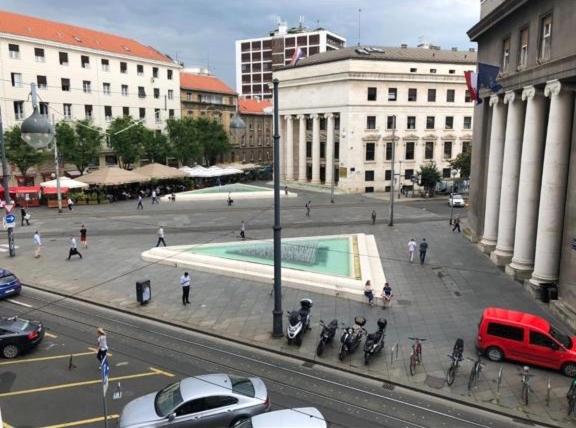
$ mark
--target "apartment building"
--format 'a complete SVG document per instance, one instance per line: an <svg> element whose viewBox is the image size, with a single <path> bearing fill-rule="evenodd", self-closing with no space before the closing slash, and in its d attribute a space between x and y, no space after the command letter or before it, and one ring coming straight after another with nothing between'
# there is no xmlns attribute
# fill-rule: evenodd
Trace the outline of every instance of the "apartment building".
<svg viewBox="0 0 576 428"><path fill-rule="evenodd" d="M272 133L273 123L273 107L271 102L268 100L241 98L238 101L238 112L246 127L244 134L238 137L233 137L231 140L233 147L229 155L230 162L245 162L267 164L271 164L273 159L273 137Z"/></svg>

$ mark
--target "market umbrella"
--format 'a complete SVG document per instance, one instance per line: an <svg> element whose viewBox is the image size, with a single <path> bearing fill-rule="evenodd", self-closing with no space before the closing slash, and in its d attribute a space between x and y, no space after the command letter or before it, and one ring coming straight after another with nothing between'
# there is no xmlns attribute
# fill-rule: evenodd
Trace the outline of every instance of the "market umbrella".
<svg viewBox="0 0 576 428"><path fill-rule="evenodd" d="M110 186L142 182L146 182L150 180L149 178L134 172L117 167L103 167L93 172L78 178L79 181L89 184L95 185Z"/></svg>
<svg viewBox="0 0 576 428"><path fill-rule="evenodd" d="M76 180L66 177L60 177L60 187L63 188L73 189L80 188L85 188L89 187L89 184ZM46 188L57 188L57 179L52 180L40 183L40 186Z"/></svg>
<svg viewBox="0 0 576 428"><path fill-rule="evenodd" d="M137 168L133 170L133 172L152 179L169 179L186 177L189 176L185 172L178 169L157 163L152 163L141 167Z"/></svg>

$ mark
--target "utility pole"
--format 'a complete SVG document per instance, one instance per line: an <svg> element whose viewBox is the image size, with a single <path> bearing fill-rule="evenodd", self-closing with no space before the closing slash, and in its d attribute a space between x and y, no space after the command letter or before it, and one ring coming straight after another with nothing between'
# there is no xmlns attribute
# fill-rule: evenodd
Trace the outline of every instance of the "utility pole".
<svg viewBox="0 0 576 428"><path fill-rule="evenodd" d="M11 201L9 191L9 181L8 166L5 152L5 148L1 110L0 113L0 150L2 165L2 184L4 191L4 198L6 205L10 205ZM12 227L7 227L8 240L9 248L9 253L10 257L14 257L16 254L15 250L14 233L14 223L12 223ZM7 214L11 214L9 211Z"/></svg>
<svg viewBox="0 0 576 428"><path fill-rule="evenodd" d="M395 173L394 169L395 163L395 152L396 148L395 141L396 119L396 115L393 115L392 142L391 170L391 175L390 198L390 211L389 222L388 224L391 228L394 224L394 199L395 187L394 189Z"/></svg>

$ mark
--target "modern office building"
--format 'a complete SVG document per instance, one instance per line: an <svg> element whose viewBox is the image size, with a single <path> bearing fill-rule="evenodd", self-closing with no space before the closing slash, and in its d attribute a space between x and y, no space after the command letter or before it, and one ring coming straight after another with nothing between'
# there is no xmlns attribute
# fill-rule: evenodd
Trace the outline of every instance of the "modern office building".
<svg viewBox="0 0 576 428"><path fill-rule="evenodd" d="M282 146L282 175L288 182L294 180L329 186L335 181L338 188L348 192L389 191L392 185L392 151L395 146L395 171L400 177L395 184L395 189L416 190L411 179L423 164L433 161L446 179L452 176L450 161L463 151L471 149L473 104L466 89L464 71L475 68L476 56L475 51L442 50L430 45L413 48L403 47L351 47L312 56L275 72L274 77L279 79Z"/></svg>
<svg viewBox="0 0 576 428"><path fill-rule="evenodd" d="M471 40L478 42L478 62L500 66L498 82L503 88L497 94L484 90L479 93L483 102L475 107L470 207L468 222L470 235L493 260L537 295L550 283L558 284L560 300L553 302L553 307L576 327L576 125L574 117L574 85L576 81L576 46L573 35L576 18L576 2L560 0L486 0L481 3L481 20L468 31Z"/></svg>
<svg viewBox="0 0 576 428"><path fill-rule="evenodd" d="M279 68L289 64L296 50L301 49L302 57L307 57L318 53L335 50L345 47L346 39L323 28L309 29L301 24L297 27L289 28L286 23L280 22L277 29L271 32L265 37L241 40L236 41L236 90L241 96L249 98L272 98L272 91L268 84L272 83L272 72Z"/></svg>

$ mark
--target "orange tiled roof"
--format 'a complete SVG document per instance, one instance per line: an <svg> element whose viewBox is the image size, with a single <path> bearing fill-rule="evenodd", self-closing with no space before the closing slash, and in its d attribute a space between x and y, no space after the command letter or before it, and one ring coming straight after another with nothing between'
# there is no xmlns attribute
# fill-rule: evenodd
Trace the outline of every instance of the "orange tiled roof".
<svg viewBox="0 0 576 428"><path fill-rule="evenodd" d="M180 84L182 89L186 89L203 91L216 93L231 94L236 95L236 92L225 83L216 77L211 75L182 72L180 74Z"/></svg>
<svg viewBox="0 0 576 428"><path fill-rule="evenodd" d="M260 100L254 99L242 98L238 100L239 110L240 114L264 114L264 109L269 108L273 105L269 100Z"/></svg>
<svg viewBox="0 0 576 428"><path fill-rule="evenodd" d="M133 40L111 34L66 24L18 14L0 10L0 33L5 33L61 43L73 46L105 51L130 56L165 62L173 62L170 58L150 47Z"/></svg>

